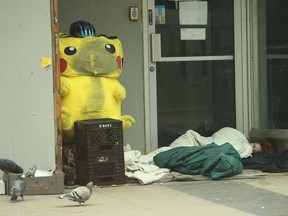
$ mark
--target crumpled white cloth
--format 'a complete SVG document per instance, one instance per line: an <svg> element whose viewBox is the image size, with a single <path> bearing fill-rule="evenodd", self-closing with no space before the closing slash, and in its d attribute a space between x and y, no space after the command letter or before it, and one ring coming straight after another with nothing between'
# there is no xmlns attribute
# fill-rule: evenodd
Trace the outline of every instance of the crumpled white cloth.
<svg viewBox="0 0 288 216"><path fill-rule="evenodd" d="M148 173L141 171L135 171L133 174L134 177L139 180L140 183L144 185L149 184L155 182L159 180L164 176L169 173L170 173L170 170L165 168L158 168L158 169L152 172Z"/></svg>
<svg viewBox="0 0 288 216"><path fill-rule="evenodd" d="M165 175L168 173L170 173L170 169L164 168L160 168L154 164L153 159L153 155L155 154L147 155L142 155L140 151L136 150L127 150L124 152L125 168L125 175L130 178L134 178L138 180L140 183L144 185L152 183L159 180Z"/></svg>

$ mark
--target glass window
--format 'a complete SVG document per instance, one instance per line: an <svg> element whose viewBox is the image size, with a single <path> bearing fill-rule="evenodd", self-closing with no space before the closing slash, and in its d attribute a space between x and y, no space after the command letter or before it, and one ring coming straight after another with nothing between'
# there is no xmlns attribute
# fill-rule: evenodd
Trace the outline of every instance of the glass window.
<svg viewBox="0 0 288 216"><path fill-rule="evenodd" d="M287 11L288 7L288 1L284 0L258 0L254 7L254 13L256 13L253 29L254 49L253 55L255 60L252 72L254 83L254 127L260 129L288 129L288 96L287 92L288 74L288 28L286 28L288 21Z"/></svg>

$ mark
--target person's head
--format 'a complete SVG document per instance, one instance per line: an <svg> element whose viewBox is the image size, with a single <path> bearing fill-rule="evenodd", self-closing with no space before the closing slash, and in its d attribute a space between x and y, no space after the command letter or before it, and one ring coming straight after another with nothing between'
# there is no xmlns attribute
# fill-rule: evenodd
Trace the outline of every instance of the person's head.
<svg viewBox="0 0 288 216"><path fill-rule="evenodd" d="M262 152L262 148L260 144L258 143L250 143L250 144L252 147L253 152Z"/></svg>
<svg viewBox="0 0 288 216"><path fill-rule="evenodd" d="M268 153L270 154L275 153L275 148L274 146L268 138L251 137L249 141L252 147L254 153L255 152L259 152Z"/></svg>

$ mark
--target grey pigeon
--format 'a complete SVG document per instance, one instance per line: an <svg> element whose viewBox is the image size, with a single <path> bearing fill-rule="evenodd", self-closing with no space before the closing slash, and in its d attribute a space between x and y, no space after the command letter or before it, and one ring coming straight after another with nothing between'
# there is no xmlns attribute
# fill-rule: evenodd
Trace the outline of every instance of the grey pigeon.
<svg viewBox="0 0 288 216"><path fill-rule="evenodd" d="M30 169L26 172L25 177L35 177L36 169L37 171L37 167L35 164L32 168L28 168Z"/></svg>
<svg viewBox="0 0 288 216"><path fill-rule="evenodd" d="M23 171L23 168L18 165L14 162L8 159L0 159L0 169L7 174L10 172L11 173L19 174L20 172L22 175Z"/></svg>
<svg viewBox="0 0 288 216"><path fill-rule="evenodd" d="M13 181L11 188L11 201L16 201L19 195L22 199L24 199L23 195L25 190L25 183L23 179L19 174L16 178L17 179Z"/></svg>
<svg viewBox="0 0 288 216"><path fill-rule="evenodd" d="M89 182L86 186L79 186L71 191L67 193L63 194L57 197L60 199L65 199L65 198L72 201L77 202L81 205L83 203L89 199L91 197L93 185L93 182Z"/></svg>

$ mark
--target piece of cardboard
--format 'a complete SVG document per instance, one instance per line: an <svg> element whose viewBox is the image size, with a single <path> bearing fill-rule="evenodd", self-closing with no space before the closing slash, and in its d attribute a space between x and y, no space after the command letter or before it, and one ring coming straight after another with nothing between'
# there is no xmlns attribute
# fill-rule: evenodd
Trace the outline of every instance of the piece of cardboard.
<svg viewBox="0 0 288 216"><path fill-rule="evenodd" d="M62 173L53 173L53 175L51 176L39 177L25 177L23 178L25 182L26 186L26 188L24 192L24 195L35 195L56 194L60 194L64 192L64 174ZM5 174L4 172L3 179L5 183L6 194L8 195L12 194L10 192L11 190L11 186L13 182L19 174L11 174L13 173Z"/></svg>

